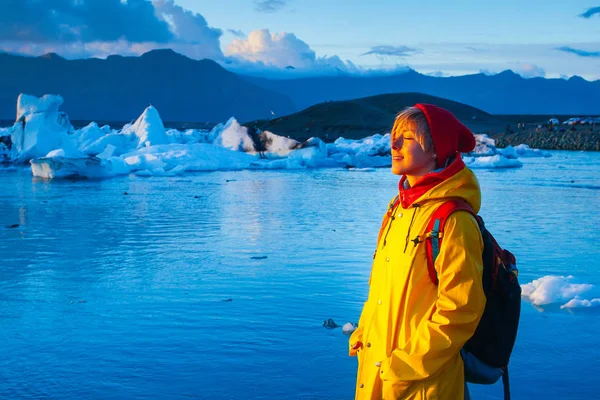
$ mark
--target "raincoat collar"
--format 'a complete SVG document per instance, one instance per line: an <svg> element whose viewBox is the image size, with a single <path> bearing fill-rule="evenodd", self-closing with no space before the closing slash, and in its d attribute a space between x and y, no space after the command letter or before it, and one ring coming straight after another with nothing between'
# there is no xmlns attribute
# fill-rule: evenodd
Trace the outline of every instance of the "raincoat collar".
<svg viewBox="0 0 600 400"><path fill-rule="evenodd" d="M405 209L409 207L418 199L430 190L441 183L450 178L465 168L465 165L460 154L449 166L443 169L430 172L417 181L414 186L409 187L406 175L403 175L399 183L399 197L402 207Z"/></svg>

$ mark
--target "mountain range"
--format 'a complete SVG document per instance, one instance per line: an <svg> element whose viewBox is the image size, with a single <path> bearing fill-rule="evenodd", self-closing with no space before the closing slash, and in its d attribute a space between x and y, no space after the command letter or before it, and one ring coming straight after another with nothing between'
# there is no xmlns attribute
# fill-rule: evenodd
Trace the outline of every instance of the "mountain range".
<svg viewBox="0 0 600 400"><path fill-rule="evenodd" d="M72 120L128 121L137 118L148 105L156 106L164 121L225 121L233 115L241 121L295 112L296 108L289 97L258 86L240 76L228 71L212 60L193 60L169 50L155 50L138 57L109 56L105 59L89 59L67 60L53 53L38 57L28 57L0 54L0 119L14 118L16 114L16 100L19 93L34 95L54 94L61 95L65 101L62 108Z"/></svg>
<svg viewBox="0 0 600 400"><path fill-rule="evenodd" d="M221 122L232 116L243 122L259 119L275 118L297 112L318 103L352 99L383 94L416 92L444 98L478 108L490 114L600 115L600 80L591 82L577 76L567 79L523 78L510 70L494 75L478 74L454 77L435 77L421 74L413 70L387 75L360 76L343 74L291 79L273 79L245 76L231 72L212 60L193 60L170 50L153 50L138 57L110 56L105 59L90 59L68 60L52 53L39 57L28 57L1 53L0 58L0 119L14 118L16 99L20 92L33 95L58 94L64 98L63 110L67 112L72 120L101 120L126 121L135 119L150 103L158 109L164 121Z"/></svg>

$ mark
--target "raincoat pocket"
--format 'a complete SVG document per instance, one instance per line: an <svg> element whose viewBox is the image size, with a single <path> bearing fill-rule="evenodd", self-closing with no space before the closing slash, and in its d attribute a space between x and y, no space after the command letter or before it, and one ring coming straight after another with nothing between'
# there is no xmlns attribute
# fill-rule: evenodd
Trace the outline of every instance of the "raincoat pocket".
<svg viewBox="0 0 600 400"><path fill-rule="evenodd" d="M407 394L413 390L416 382L405 381L391 380L383 380L382 383L382 399L387 400L391 400L402 399L406 398Z"/></svg>

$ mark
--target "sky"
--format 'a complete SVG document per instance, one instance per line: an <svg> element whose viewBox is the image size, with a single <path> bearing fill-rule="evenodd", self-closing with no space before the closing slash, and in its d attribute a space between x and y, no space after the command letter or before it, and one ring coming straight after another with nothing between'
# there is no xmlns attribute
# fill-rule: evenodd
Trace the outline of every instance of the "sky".
<svg viewBox="0 0 600 400"><path fill-rule="evenodd" d="M0 51L36 56L54 51L66 58L106 57L111 54L138 55L155 48L171 48L194 59L210 58L232 70L266 76L282 74L329 74L341 70L349 73L370 74L409 68L436 76L453 76L483 72L491 75L509 69L527 77L563 78L578 75L590 80L600 79L600 0L505 0L501 1L441 0L402 1L397 0L56 0L1 0L0 5Z"/></svg>

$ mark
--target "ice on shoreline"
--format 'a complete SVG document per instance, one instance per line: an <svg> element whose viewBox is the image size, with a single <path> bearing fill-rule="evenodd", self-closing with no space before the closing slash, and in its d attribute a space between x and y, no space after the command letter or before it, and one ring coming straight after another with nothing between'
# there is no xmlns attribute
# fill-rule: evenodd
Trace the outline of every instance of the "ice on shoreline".
<svg viewBox="0 0 600 400"><path fill-rule="evenodd" d="M84 128L75 130L71 125L67 115L59 111L63 101L60 96L47 95L40 98L20 94L18 104L17 121L12 127L0 129L0 161L15 163L31 162L33 176L51 179L78 176L92 178L102 178L131 173L142 175L174 175L189 171L265 169L342 168L361 170L391 166L389 134L378 134L358 140L351 140L340 137L333 143L326 144L317 137L302 142L267 131L257 131L241 125L234 117L210 130L189 129L185 131L165 128L158 110L151 106L145 109L136 121L119 129L112 129L108 126L99 127L94 121ZM464 155L465 163L472 168L514 168L523 166L517 157L543 154L524 145L502 150L496 148L494 140L484 135L476 135L477 147L473 152Z"/></svg>

